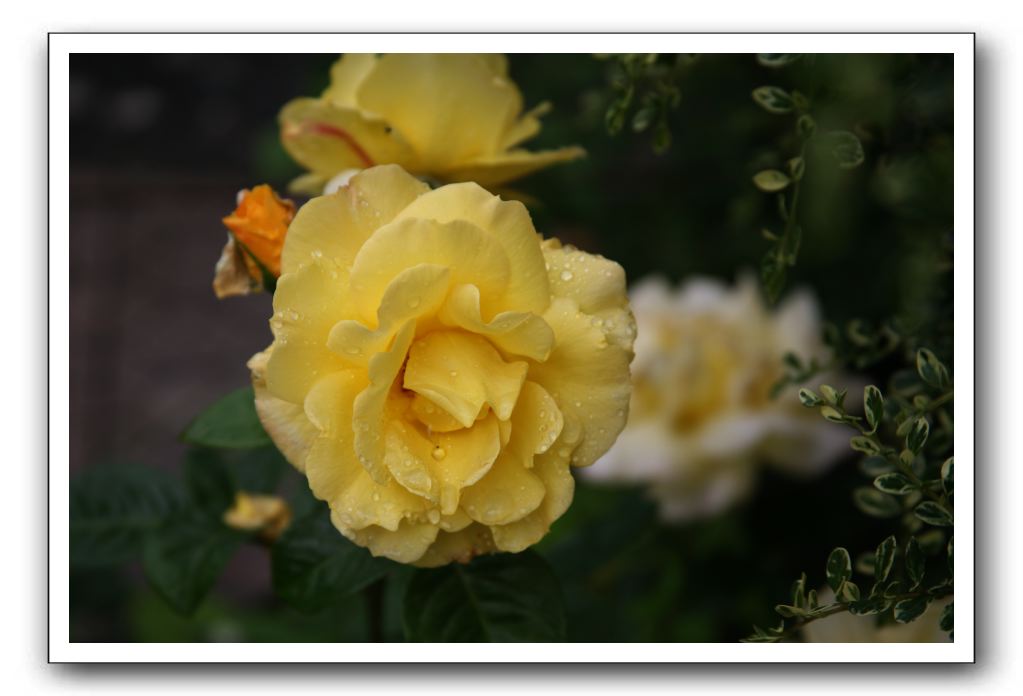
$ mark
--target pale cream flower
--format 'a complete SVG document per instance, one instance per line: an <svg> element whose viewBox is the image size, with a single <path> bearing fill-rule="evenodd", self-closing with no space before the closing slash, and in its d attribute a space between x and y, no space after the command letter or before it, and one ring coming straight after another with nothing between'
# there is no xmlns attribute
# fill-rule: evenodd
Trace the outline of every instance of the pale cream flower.
<svg viewBox="0 0 1023 696"><path fill-rule="evenodd" d="M804 359L827 360L816 303L808 292L795 292L774 311L765 306L754 278L745 276L734 289L710 279L693 279L675 291L661 278L648 278L635 285L630 294L638 330L633 367L634 390L627 427L611 450L584 474L591 480L647 484L665 519L678 520L714 514L745 496L755 483L757 465L766 461L790 473L803 474L818 472L849 450L849 433L802 406L792 386L772 400L769 390L783 375L783 356L790 351Z"/></svg>

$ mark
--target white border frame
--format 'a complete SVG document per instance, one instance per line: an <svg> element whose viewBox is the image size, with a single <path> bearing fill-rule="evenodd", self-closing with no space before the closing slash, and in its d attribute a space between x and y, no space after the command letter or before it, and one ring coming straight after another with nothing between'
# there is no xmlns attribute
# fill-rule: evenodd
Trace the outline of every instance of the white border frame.
<svg viewBox="0 0 1023 696"><path fill-rule="evenodd" d="M155 34L51 34L49 38L49 444L49 661L54 662L190 662L269 663L296 662L381 662L442 663L457 655L459 662L604 663L640 662L761 663L802 662L974 662L974 452L974 36L970 34L827 33L818 34ZM954 309L958 326L954 341L958 392L954 407L957 426L957 526L960 532L954 561L957 597L955 642L947 644L837 644L651 643L462 645L455 651L442 644L346 644L342 651L334 644L194 644L70 643L69 638L69 357L70 353L69 258L69 54L74 53L311 53L428 51L439 47L458 52L577 52L751 53L756 52L843 53L954 53L954 250Z"/></svg>

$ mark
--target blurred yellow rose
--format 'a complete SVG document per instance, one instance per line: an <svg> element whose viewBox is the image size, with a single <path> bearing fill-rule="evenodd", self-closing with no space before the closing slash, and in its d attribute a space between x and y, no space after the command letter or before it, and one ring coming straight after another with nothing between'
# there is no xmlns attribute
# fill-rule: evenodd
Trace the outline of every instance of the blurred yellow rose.
<svg viewBox="0 0 1023 696"><path fill-rule="evenodd" d="M223 219L223 223L230 231L227 242L215 269L213 288L218 298L247 294L262 288L264 271L274 278L280 275L280 259L285 237L296 208L291 200L280 198L269 185L261 184L250 190L244 189L239 192L235 210Z"/></svg>
<svg viewBox="0 0 1023 696"><path fill-rule="evenodd" d="M533 153L517 146L540 132L539 117L550 108L546 102L523 114L523 96L508 76L506 58L499 54L345 54L331 67L331 83L319 98L298 98L286 104L279 116L283 146L295 160L311 172L292 183L292 189L317 196L332 179L347 172L388 163L399 164L409 172L447 182L472 181L489 188L556 163L572 160L585 154L578 146Z"/></svg>
<svg viewBox="0 0 1023 696"><path fill-rule="evenodd" d="M849 433L800 405L793 387L772 400L769 389L782 375L782 358L786 352L826 361L828 352L820 339L820 321L815 302L808 293L795 293L774 312L764 305L755 280L747 276L733 289L711 280L695 279L674 292L663 279L644 279L630 292L639 332L633 369L634 387L629 424L610 452L586 473L593 480L647 484L665 519L678 520L717 513L746 494L755 482L757 464L764 459L791 473L815 473L848 450Z"/></svg>
<svg viewBox="0 0 1023 696"><path fill-rule="evenodd" d="M635 331L619 264L538 237L524 205L499 199L471 182L432 189L393 164L364 170L335 194L315 198L300 209L289 231L282 256L282 274L274 294L273 344L250 361L260 419L283 453L307 477L314 495L328 502L335 526L355 543L400 562L434 566L495 551L519 551L538 541L569 505L575 488L569 466L588 466L609 448L625 423L630 393L629 365Z"/></svg>
<svg viewBox="0 0 1023 696"><path fill-rule="evenodd" d="M278 496L257 494L244 491L238 491L233 505L223 515L223 522L231 528L249 532L259 532L260 537L271 543L279 537L291 522L292 514L287 502Z"/></svg>

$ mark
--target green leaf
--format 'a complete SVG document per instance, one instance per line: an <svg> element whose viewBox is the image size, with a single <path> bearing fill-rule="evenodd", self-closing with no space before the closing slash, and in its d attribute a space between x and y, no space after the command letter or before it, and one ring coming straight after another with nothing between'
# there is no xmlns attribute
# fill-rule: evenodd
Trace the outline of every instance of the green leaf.
<svg viewBox="0 0 1023 696"><path fill-rule="evenodd" d="M905 551L905 566L908 579L910 583L909 587L910 591L917 589L920 585L923 579L926 568L926 563L924 555L918 542L915 537L910 537L907 543Z"/></svg>
<svg viewBox="0 0 1023 696"><path fill-rule="evenodd" d="M241 545L246 536L207 517L193 514L182 514L172 519L147 538L143 553L143 568L150 583L175 611L187 615L193 613L203 599L216 582L227 563Z"/></svg>
<svg viewBox="0 0 1023 696"><path fill-rule="evenodd" d="M756 57L757 62L764 67L775 68L779 68L796 61L801 58L803 54L785 54L759 53Z"/></svg>
<svg viewBox="0 0 1023 696"><path fill-rule="evenodd" d="M807 615L807 612L803 609L797 606L780 604L775 606L775 612L786 618L799 618Z"/></svg>
<svg viewBox="0 0 1023 696"><path fill-rule="evenodd" d="M395 566L391 561L374 557L365 549L355 545L343 536L331 523L329 510L322 504L313 513L293 523L274 544L271 557L273 586L278 595L297 608L306 612L318 611L364 588L390 571Z"/></svg>
<svg viewBox="0 0 1023 696"><path fill-rule="evenodd" d="M874 485L879 491L893 495L905 495L917 489L916 487L905 475L896 472L879 475L874 481Z"/></svg>
<svg viewBox="0 0 1023 696"><path fill-rule="evenodd" d="M953 469L954 465L953 461L953 457L949 457L943 464L941 468L941 477L943 489L947 495L951 496L954 491L954 474Z"/></svg>
<svg viewBox="0 0 1023 696"><path fill-rule="evenodd" d="M845 422L844 416L836 409L830 406L823 406L820 410L821 415L828 421L836 423L841 423Z"/></svg>
<svg viewBox="0 0 1023 696"><path fill-rule="evenodd" d="M814 119L808 114L804 114L797 119L796 127L797 133L803 140L809 139L814 133L816 129L816 124Z"/></svg>
<svg viewBox="0 0 1023 696"><path fill-rule="evenodd" d="M855 168L864 162L865 157L861 142L857 136L847 131L835 131L827 134L823 140L840 168L847 169Z"/></svg>
<svg viewBox="0 0 1023 696"><path fill-rule="evenodd" d="M804 407L812 408L821 404L822 400L810 389L803 388L799 390L798 396Z"/></svg>
<svg viewBox="0 0 1023 696"><path fill-rule="evenodd" d="M926 523L936 526L953 526L953 519L951 514L943 507L932 501L926 501L921 503L913 510L916 517Z"/></svg>
<svg viewBox="0 0 1023 696"><path fill-rule="evenodd" d="M236 487L229 470L219 452L207 449L193 448L186 455L184 466L184 479L192 499L201 510L218 520L233 505Z"/></svg>
<svg viewBox="0 0 1023 696"><path fill-rule="evenodd" d="M798 580L794 581L793 585L791 589L792 603L795 607L804 607L806 603L806 576L804 572Z"/></svg>
<svg viewBox="0 0 1023 696"><path fill-rule="evenodd" d="M840 392L829 385L823 384L819 386L821 394L828 404L838 407L841 407L844 396L844 392Z"/></svg>
<svg viewBox="0 0 1023 696"><path fill-rule="evenodd" d="M939 626L942 631L951 633L954 628L954 602L950 602L943 610L939 620Z"/></svg>
<svg viewBox="0 0 1023 696"><path fill-rule="evenodd" d="M649 105L638 110L634 115L632 121L632 129L636 132L641 132L647 129L653 123L657 116L658 112L657 106Z"/></svg>
<svg viewBox="0 0 1023 696"><path fill-rule="evenodd" d="M935 355L932 351L924 348L917 351L916 362L918 373L925 383L933 387L940 389L945 389L950 383L950 376L947 368Z"/></svg>
<svg viewBox="0 0 1023 696"><path fill-rule="evenodd" d="M890 473L893 469L894 465L882 456L870 456L860 462L860 470L867 476L873 478L886 473Z"/></svg>
<svg viewBox="0 0 1023 696"><path fill-rule="evenodd" d="M876 431L884 416L884 400L881 392L875 385L868 385L864 390L864 408L867 421L870 428L869 434L873 434Z"/></svg>
<svg viewBox="0 0 1023 696"><path fill-rule="evenodd" d="M848 580L843 582L836 593L837 600L844 603L856 602L860 600L860 591L857 585L853 582Z"/></svg>
<svg viewBox="0 0 1023 696"><path fill-rule="evenodd" d="M880 583L884 582L889 576L894 563L897 547L897 541L895 536L891 535L881 542L877 548L875 554L874 576L876 581Z"/></svg>
<svg viewBox="0 0 1023 696"><path fill-rule="evenodd" d="M166 520L184 506L184 496L180 485L163 471L136 465L92 467L72 479L70 487L70 562L73 567L97 567L122 563L136 559L141 552L145 536L162 525Z"/></svg>
<svg viewBox="0 0 1023 696"><path fill-rule="evenodd" d="M754 185L760 190L767 193L777 192L785 189L791 183L791 179L787 175L780 171L771 169L761 171L754 175L753 180Z"/></svg>
<svg viewBox="0 0 1023 696"><path fill-rule="evenodd" d="M913 423L906 437L906 447L915 454L919 454L928 438L929 432L929 424L925 417L918 417Z"/></svg>
<svg viewBox="0 0 1023 696"><path fill-rule="evenodd" d="M902 600L896 603L894 607L894 617L897 622L902 623L910 623L921 615L926 609L930 601L930 597L926 595Z"/></svg>
<svg viewBox="0 0 1023 696"><path fill-rule="evenodd" d="M889 518L897 516L902 513L902 507L896 499L873 488L859 487L853 491L853 501L861 511L870 516L882 518Z"/></svg>
<svg viewBox="0 0 1023 696"><path fill-rule="evenodd" d="M773 86L761 86L753 90L752 96L755 102L768 112L776 114L785 114L792 111L794 107L792 96L788 92L781 88Z"/></svg>
<svg viewBox="0 0 1023 696"><path fill-rule="evenodd" d="M182 435L182 439L189 444L228 449L244 449L262 447L272 444L261 423L255 410L254 393L251 387L245 387L229 394L206 409L187 427Z"/></svg>
<svg viewBox="0 0 1023 696"><path fill-rule="evenodd" d="M881 451L880 446L871 438L863 436L855 436L850 439L850 445L852 449L869 455L878 455Z"/></svg>
<svg viewBox="0 0 1023 696"><path fill-rule="evenodd" d="M798 181L802 179L805 173L805 161L803 157L795 157L788 160L788 167L791 177L794 181Z"/></svg>
<svg viewBox="0 0 1023 696"><path fill-rule="evenodd" d="M852 565L849 553L845 548L838 547L831 552L828 558L826 566L826 576L828 584L837 595L842 584L850 578L852 571Z"/></svg>
<svg viewBox="0 0 1023 696"><path fill-rule="evenodd" d="M419 642L557 642L565 639L565 614L562 596L557 580L543 559L532 550L520 553L478 557L468 565L453 564L437 569L417 571L409 585L404 600L404 619L406 639Z"/></svg>

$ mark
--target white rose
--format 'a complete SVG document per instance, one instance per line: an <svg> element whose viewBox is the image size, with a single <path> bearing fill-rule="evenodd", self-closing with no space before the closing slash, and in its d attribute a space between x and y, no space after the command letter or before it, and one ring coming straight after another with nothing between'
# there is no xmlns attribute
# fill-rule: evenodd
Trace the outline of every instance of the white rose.
<svg viewBox="0 0 1023 696"><path fill-rule="evenodd" d="M662 278L647 278L629 292L638 328L633 366L634 390L627 427L611 450L585 474L591 480L648 484L666 520L678 520L717 513L747 494L755 482L757 465L765 461L793 474L818 473L848 451L849 433L802 406L796 395L798 387L790 387L772 400L769 390L783 375L782 357L789 351L805 359L828 360L828 350L822 343L819 313L813 297L805 291L793 293L774 311L765 306L753 277L743 277L734 289L710 279L692 279L676 291ZM835 382L832 374L819 380Z"/></svg>

